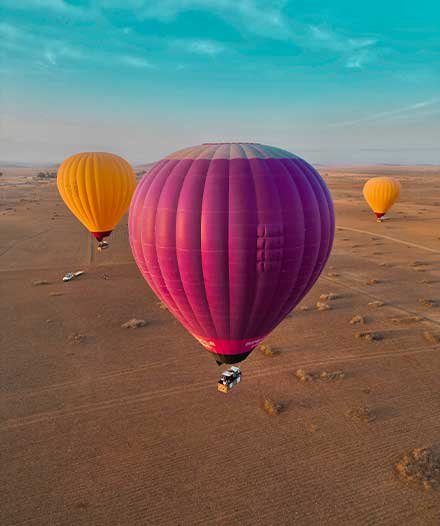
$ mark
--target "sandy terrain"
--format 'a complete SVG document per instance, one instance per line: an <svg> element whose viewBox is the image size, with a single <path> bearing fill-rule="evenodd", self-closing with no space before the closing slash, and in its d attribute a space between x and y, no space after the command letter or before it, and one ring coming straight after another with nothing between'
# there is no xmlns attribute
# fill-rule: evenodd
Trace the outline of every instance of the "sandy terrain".
<svg viewBox="0 0 440 526"><path fill-rule="evenodd" d="M61 202L54 181L34 181L31 176L41 170L0 168L0 264L1 330L0 441L2 449L0 524L5 525L256 525L440 525L440 489L423 489L396 476L395 464L413 448L440 446L440 343L435 341L440 334L440 169L432 167L385 167L365 168L320 168L335 198L338 226L333 254L319 282L290 317L265 342L278 351L272 354L256 351L243 365L243 382L227 396L216 391L219 370L213 360L158 302L139 274L128 247L126 218L111 237L111 249L96 254L89 236ZM385 223L377 224L360 195L363 183L372 173L397 175L402 183L402 196ZM87 273L69 284L60 281L64 273L81 269ZM120 328L130 318L145 319L148 325L135 329ZM271 417L262 408L265 397L282 410ZM300 368L311 377L303 382L293 374ZM319 377L322 372L343 371L334 378ZM318 301L332 307L315 310ZM355 315L366 323L349 323ZM337 296L319 299L330 292Z"/></svg>

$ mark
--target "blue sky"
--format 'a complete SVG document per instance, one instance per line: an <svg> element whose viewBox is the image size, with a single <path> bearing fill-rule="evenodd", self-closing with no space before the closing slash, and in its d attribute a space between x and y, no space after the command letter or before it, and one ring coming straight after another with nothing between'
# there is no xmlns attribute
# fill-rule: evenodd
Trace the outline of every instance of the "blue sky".
<svg viewBox="0 0 440 526"><path fill-rule="evenodd" d="M58 161L77 151L102 150L115 152L134 162L150 162L176 149L202 142L229 140L257 141L286 148L315 163L440 163L440 4L433 0L411 2L372 0L368 2L295 0L3 0L0 25L1 63L2 147L0 161Z"/></svg>

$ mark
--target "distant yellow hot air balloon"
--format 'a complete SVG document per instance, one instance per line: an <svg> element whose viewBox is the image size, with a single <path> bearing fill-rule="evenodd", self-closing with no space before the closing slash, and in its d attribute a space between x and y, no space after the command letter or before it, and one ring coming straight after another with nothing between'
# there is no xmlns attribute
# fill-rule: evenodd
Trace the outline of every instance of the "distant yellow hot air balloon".
<svg viewBox="0 0 440 526"><path fill-rule="evenodd" d="M363 187L363 194L365 199L375 214L379 223L382 217L391 207L399 197L400 193L400 183L396 180L390 177L376 177L368 180Z"/></svg>
<svg viewBox="0 0 440 526"><path fill-rule="evenodd" d="M58 169L57 182L58 189L66 205L77 218L92 234L98 241L100 246L106 245L102 238L109 236L128 208L136 185L135 173L129 163L122 158L114 154L99 152L87 152L74 155L65 160Z"/></svg>

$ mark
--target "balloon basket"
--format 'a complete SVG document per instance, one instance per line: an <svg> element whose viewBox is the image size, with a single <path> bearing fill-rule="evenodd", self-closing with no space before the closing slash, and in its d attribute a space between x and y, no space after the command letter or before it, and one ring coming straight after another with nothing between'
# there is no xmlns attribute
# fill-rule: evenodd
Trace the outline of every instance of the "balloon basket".
<svg viewBox="0 0 440 526"><path fill-rule="evenodd" d="M97 248L98 252L102 252L100 251L107 249L109 247L109 243L105 241L99 241L98 244Z"/></svg>

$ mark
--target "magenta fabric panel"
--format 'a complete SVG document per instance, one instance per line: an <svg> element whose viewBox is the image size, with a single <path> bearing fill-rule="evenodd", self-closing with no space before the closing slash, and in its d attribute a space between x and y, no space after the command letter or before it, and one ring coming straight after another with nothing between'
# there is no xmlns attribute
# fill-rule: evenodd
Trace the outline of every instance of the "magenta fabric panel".
<svg viewBox="0 0 440 526"><path fill-rule="evenodd" d="M287 152L262 145L219 144L186 149L179 159L179 152L156 164L138 185L130 208L129 229L132 252L141 272L154 291L188 330L210 351L219 354L237 354L250 351L262 337L266 336L304 296L317 280L330 254L334 235L334 212L330 194L323 180L311 165Z"/></svg>
<svg viewBox="0 0 440 526"><path fill-rule="evenodd" d="M210 162L208 167L202 203L202 211L200 220L201 228L201 259L203 278L203 283L210 312L215 329L211 336L230 335L229 266L229 250L228 246L229 240L229 160L223 159Z"/></svg>

